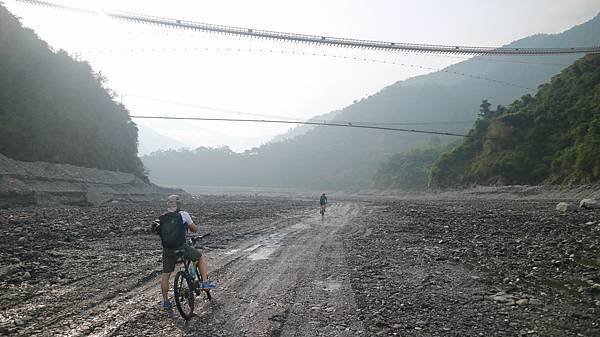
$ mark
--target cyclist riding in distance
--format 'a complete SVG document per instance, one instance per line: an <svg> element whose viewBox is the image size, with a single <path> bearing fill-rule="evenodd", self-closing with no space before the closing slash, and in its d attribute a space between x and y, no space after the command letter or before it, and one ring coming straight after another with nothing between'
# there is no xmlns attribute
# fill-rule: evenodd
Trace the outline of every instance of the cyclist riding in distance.
<svg viewBox="0 0 600 337"><path fill-rule="evenodd" d="M326 193L323 193L320 198L320 212L322 216L324 215L326 207L327 202L327 198L325 194Z"/></svg>
<svg viewBox="0 0 600 337"><path fill-rule="evenodd" d="M182 198L178 195L170 195L167 199L167 208L168 212L159 217L161 242L163 247L162 253L163 263L163 271L161 280L162 304L164 309L170 309L172 305L168 298L169 283L170 275L174 270L177 259L177 252L183 252L183 256L187 259L194 261L198 267L203 280L208 280L208 275L206 263L204 257L200 251L190 246L186 243L187 230L196 233L198 232L198 225L194 223L188 212L180 210L183 205ZM211 289L216 288L216 284L209 281L204 281L201 285L201 289Z"/></svg>

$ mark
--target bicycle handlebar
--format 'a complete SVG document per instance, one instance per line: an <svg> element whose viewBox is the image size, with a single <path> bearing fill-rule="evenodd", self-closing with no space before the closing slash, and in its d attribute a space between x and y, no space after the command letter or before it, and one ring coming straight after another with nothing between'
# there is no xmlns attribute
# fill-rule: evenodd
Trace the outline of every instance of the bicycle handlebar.
<svg viewBox="0 0 600 337"><path fill-rule="evenodd" d="M188 236L188 240L189 238L193 245L194 244L201 239L207 237L208 235L209 237L211 233L205 233L207 234L200 235Z"/></svg>

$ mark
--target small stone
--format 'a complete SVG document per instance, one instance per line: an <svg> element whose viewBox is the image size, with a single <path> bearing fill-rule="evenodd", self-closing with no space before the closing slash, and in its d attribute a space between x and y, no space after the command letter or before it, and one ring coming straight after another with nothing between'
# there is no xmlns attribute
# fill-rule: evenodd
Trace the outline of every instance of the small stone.
<svg viewBox="0 0 600 337"><path fill-rule="evenodd" d="M542 301L538 299L529 299L529 304L534 305L541 305L542 303Z"/></svg>
<svg viewBox="0 0 600 337"><path fill-rule="evenodd" d="M31 277L31 275L29 271L26 271L23 275L23 279L30 279Z"/></svg>
<svg viewBox="0 0 600 337"><path fill-rule="evenodd" d="M497 302L504 303L512 302L513 303L509 305L513 305L514 303L514 297L511 295L504 293L500 292L502 293L497 293L496 295L492 296L492 300L493 300Z"/></svg>
<svg viewBox="0 0 600 337"><path fill-rule="evenodd" d="M560 212L572 212L577 210L577 208L574 204L566 202L561 202L556 205L556 210Z"/></svg>
<svg viewBox="0 0 600 337"><path fill-rule="evenodd" d="M579 206L580 208L593 209L600 209L600 202L594 199L584 199L580 201Z"/></svg>
<svg viewBox="0 0 600 337"><path fill-rule="evenodd" d="M519 305L526 305L530 302L529 301L528 299L520 299L516 301L516 304Z"/></svg>

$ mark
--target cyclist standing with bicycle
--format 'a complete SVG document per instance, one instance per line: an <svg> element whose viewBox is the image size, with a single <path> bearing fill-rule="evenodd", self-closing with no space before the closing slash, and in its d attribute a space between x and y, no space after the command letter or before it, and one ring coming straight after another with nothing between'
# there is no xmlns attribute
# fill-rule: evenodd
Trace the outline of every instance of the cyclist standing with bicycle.
<svg viewBox="0 0 600 337"><path fill-rule="evenodd" d="M187 230L194 232L198 232L198 225L194 223L189 213L181 210L183 203L181 197L177 195L170 195L167 199L167 208L168 212L159 217L159 222L160 226L158 230L163 248L162 252L163 264L163 271L161 279L162 305L164 309L168 309L172 308L172 303L168 300L169 281L171 273L173 272L177 261L177 252L183 252L184 258L194 261L200 272L202 280L207 280L201 283L200 289L211 289L216 288L216 284L208 280L207 266L204 257L200 251L190 246L186 242Z"/></svg>
<svg viewBox="0 0 600 337"><path fill-rule="evenodd" d="M327 199L327 198L324 192L320 198L320 212L323 218L326 209Z"/></svg>

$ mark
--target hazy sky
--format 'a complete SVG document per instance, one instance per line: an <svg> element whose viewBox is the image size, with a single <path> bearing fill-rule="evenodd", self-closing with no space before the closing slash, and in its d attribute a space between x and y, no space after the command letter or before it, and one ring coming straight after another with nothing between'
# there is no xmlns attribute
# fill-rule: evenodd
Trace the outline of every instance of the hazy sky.
<svg viewBox="0 0 600 337"><path fill-rule="evenodd" d="M238 115L170 104L156 100L171 101L203 106L303 119L345 107L355 100L372 94L389 84L424 72L414 68L404 68L400 66L319 56L290 55L296 52L351 56L390 60L433 67L442 67L465 58L395 53L390 54L272 42L153 27L120 22L105 18L80 15L27 5L5 0L5 5L29 27L56 49L62 48L84 60L107 77L109 87L122 96L123 102L134 115L162 115L224 117L238 117ZM79 7L125 11L211 23L312 34L417 43L499 46L535 33L557 33L590 19L600 11L600 0L507 0L485 1L478 0L444 1L440 0L400 1L316 0L294 1L271 0L237 1L176 1L58 0L53 2ZM239 151L262 143L288 129L290 125L241 124L214 122L173 122L138 120L142 124L191 146L214 146L225 144ZM248 49L272 50L274 52L255 52ZM222 50L227 48L242 49L234 52Z"/></svg>

